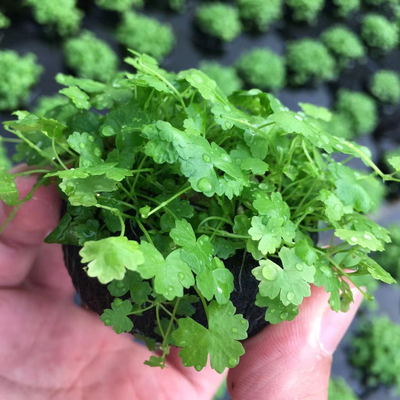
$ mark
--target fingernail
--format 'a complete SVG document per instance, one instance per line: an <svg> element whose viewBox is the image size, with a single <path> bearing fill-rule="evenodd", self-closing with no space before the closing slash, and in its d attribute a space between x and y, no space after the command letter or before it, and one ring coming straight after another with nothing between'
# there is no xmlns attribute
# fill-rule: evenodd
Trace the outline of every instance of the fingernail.
<svg viewBox="0 0 400 400"><path fill-rule="evenodd" d="M322 317L320 332L320 345L325 352L331 355L335 352L336 349L351 323L362 301L363 297L362 293L356 288L352 288L354 302L351 304L348 312L338 312L332 311L328 305Z"/></svg>

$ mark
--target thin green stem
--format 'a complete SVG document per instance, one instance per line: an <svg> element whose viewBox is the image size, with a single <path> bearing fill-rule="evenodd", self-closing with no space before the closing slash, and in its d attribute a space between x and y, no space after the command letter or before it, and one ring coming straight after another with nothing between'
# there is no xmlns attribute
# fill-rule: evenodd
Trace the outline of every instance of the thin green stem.
<svg viewBox="0 0 400 400"><path fill-rule="evenodd" d="M148 213L148 217L150 216L159 210L163 208L175 199L185 193L190 189L191 189L191 186L189 186L185 188L171 197L167 200L163 202L162 202L155 208Z"/></svg>
<svg viewBox="0 0 400 400"><path fill-rule="evenodd" d="M228 220L228 219L216 216L210 216L212 217L208 217L201 221L198 226L198 229L207 222L213 220L217 220L222 221L232 226L235 225L231 222L233 221Z"/></svg>
<svg viewBox="0 0 400 400"><path fill-rule="evenodd" d="M22 140L13 138L0 138L0 142L3 141L1 142L15 143L17 144L22 143Z"/></svg>
<svg viewBox="0 0 400 400"><path fill-rule="evenodd" d="M146 308L135 311L129 313L128 315L139 315L157 306L155 304L151 304L153 305L146 307Z"/></svg>
<svg viewBox="0 0 400 400"><path fill-rule="evenodd" d="M134 190L136 186L142 167L147 158L147 157L145 154L141 161L138 167L137 173L136 173L134 181L132 185L131 192L132 193L134 193Z"/></svg>
<svg viewBox="0 0 400 400"><path fill-rule="evenodd" d="M154 244L148 232L144 226L139 219L140 218L135 218L136 221L139 227L142 231L146 237L149 242L150 243L154 245Z"/></svg>
<svg viewBox="0 0 400 400"><path fill-rule="evenodd" d="M68 169L65 165L60 158L56 149L55 142L55 137L53 137L52 140L52 148L55 156L60 165L62 166L64 170L68 170Z"/></svg>

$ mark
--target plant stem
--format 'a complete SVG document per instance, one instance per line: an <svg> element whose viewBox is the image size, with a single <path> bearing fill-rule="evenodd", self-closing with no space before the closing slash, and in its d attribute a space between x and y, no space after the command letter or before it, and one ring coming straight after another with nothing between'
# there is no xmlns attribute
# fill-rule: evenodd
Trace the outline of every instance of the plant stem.
<svg viewBox="0 0 400 400"><path fill-rule="evenodd" d="M187 187L176 194L167 200L163 202L162 202L154 209L148 213L148 217L150 216L167 205L172 201L189 190L190 188L191 190L191 186L189 186Z"/></svg>

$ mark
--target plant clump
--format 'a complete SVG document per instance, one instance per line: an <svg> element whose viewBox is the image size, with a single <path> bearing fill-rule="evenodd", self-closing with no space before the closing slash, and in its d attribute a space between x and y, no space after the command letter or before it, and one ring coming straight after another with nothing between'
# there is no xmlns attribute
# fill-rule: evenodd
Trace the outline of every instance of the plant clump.
<svg viewBox="0 0 400 400"><path fill-rule="evenodd" d="M216 62L203 61L200 65L200 70L201 70L217 83L218 87L228 96L232 94L232 93L241 89L243 85L243 82L238 75L235 68L233 67L222 65Z"/></svg>
<svg viewBox="0 0 400 400"><path fill-rule="evenodd" d="M116 32L117 40L123 45L136 51L146 53L152 56L158 60L161 60L171 52L175 42L175 36L171 26L168 24L162 23L152 18L132 12L127 12L123 14L123 18L121 23L118 27Z"/></svg>
<svg viewBox="0 0 400 400"><path fill-rule="evenodd" d="M95 3L98 7L113 11L124 12L128 11L133 7L143 7L145 1L141 0L95 0Z"/></svg>
<svg viewBox="0 0 400 400"><path fill-rule="evenodd" d="M325 0L286 0L286 2L293 11L293 18L297 21L304 21L310 23L314 23L318 15L322 10L324 6Z"/></svg>
<svg viewBox="0 0 400 400"><path fill-rule="evenodd" d="M355 33L345 26L338 25L326 30L322 35L322 41L336 57L338 59L338 63L342 66L346 66L350 61L362 59L365 55L365 49L363 44Z"/></svg>
<svg viewBox="0 0 400 400"><path fill-rule="evenodd" d="M354 393L352 389L343 378L331 378L329 383L328 400L359 400L358 396Z"/></svg>
<svg viewBox="0 0 400 400"><path fill-rule="evenodd" d="M223 41L229 42L236 38L240 34L242 27L239 16L239 12L237 8L220 2L213 3L201 4L196 11L196 20L201 30Z"/></svg>
<svg viewBox="0 0 400 400"><path fill-rule="evenodd" d="M118 57L108 44L104 41L98 38L91 31L84 31L79 36L67 40L64 45L64 52L66 60L66 64L76 72L79 77L93 79L103 81L109 80L116 72L118 65Z"/></svg>
<svg viewBox="0 0 400 400"><path fill-rule="evenodd" d="M46 117L47 113L57 109L60 106L66 106L69 102L68 97L58 94L51 96L41 96L37 102L37 103L33 110L34 114L40 117Z"/></svg>
<svg viewBox="0 0 400 400"><path fill-rule="evenodd" d="M183 12L185 8L187 0L169 0L169 6L171 9L172 10L178 12Z"/></svg>
<svg viewBox="0 0 400 400"><path fill-rule="evenodd" d="M8 28L11 24L11 22L9 18L0 11L0 29L4 29Z"/></svg>
<svg viewBox="0 0 400 400"><path fill-rule="evenodd" d="M376 128L378 121L377 105L373 98L366 94L345 89L339 89L338 96L335 107L337 111L348 117L352 124L354 135L362 135L370 133Z"/></svg>
<svg viewBox="0 0 400 400"><path fill-rule="evenodd" d="M373 318L371 321L364 321L359 328L357 335L352 339L351 343L350 362L359 372L369 386L374 387L381 385L394 386L400 391L400 377L399 373L400 367L400 325L392 322L387 316Z"/></svg>
<svg viewBox="0 0 400 400"><path fill-rule="evenodd" d="M343 18L347 18L350 14L359 10L361 5L361 1L359 0L333 0L333 2L337 8L337 15Z"/></svg>
<svg viewBox="0 0 400 400"><path fill-rule="evenodd" d="M241 55L236 64L239 73L249 85L264 90L271 91L275 91L284 87L286 79L286 69L284 59L270 50L261 48L250 50L250 51Z"/></svg>
<svg viewBox="0 0 400 400"><path fill-rule="evenodd" d="M374 14L369 14L362 20L361 34L366 43L371 47L375 47L384 51L390 51L397 47L399 43L399 27L395 23L390 21L382 15Z"/></svg>
<svg viewBox="0 0 400 400"><path fill-rule="evenodd" d="M395 105L399 104L400 100L400 77L398 73L394 71L386 70L381 70L374 74L371 81L370 86L371 93L381 102Z"/></svg>
<svg viewBox="0 0 400 400"><path fill-rule="evenodd" d="M354 129L353 124L351 118L349 118L348 114L340 112L333 112L330 121L322 121L324 129L332 134L332 135L346 139L351 139L355 136L354 133Z"/></svg>
<svg viewBox="0 0 400 400"><path fill-rule="evenodd" d="M263 0L238 0L238 5L240 17L252 27L254 27L261 31L267 31L270 25L281 18L283 14L283 0L271 0L267 1Z"/></svg>
<svg viewBox="0 0 400 400"><path fill-rule="evenodd" d="M376 253L375 258L378 262L385 266L385 267L391 274L396 280L400 280L400 224L391 224L388 228L391 238L391 242L386 247L384 253Z"/></svg>
<svg viewBox="0 0 400 400"><path fill-rule="evenodd" d="M306 38L289 43L287 48L286 61L288 68L292 75L291 78L292 83L296 85L303 85L311 81L327 81L335 79L336 75L336 64L335 60L329 52L326 46L317 40Z"/></svg>
<svg viewBox="0 0 400 400"><path fill-rule="evenodd" d="M24 104L28 99L31 93L31 89L37 82L40 76L43 72L43 67L37 63L36 56L31 53L21 56L17 53L11 50L2 50L0 54L0 110L12 110L17 108Z"/></svg>
<svg viewBox="0 0 400 400"><path fill-rule="evenodd" d="M127 332L146 337L149 348L161 350L145 363L164 368L171 345L179 347L183 365L201 370L210 362L211 367L220 373L237 365L245 350L240 341L257 332L253 315L257 312L263 322L275 324L296 318L303 299L311 295L311 283L330 293L329 304L333 311L347 311L354 297L350 284L360 273L391 284L394 280L368 253L382 250L390 239L387 231L367 217L376 204L369 190L379 179L392 180L400 173L400 165L396 165L394 174L386 175L371 160L367 149L331 135L319 127L317 120L330 118L329 110L301 102L302 113L292 112L273 96L257 89L236 92L228 98L204 72L194 69L173 73L161 69L154 58L134 53L135 57L125 59L136 70L106 83L59 74L55 80L65 87L59 92L68 99L68 105L58 106L42 117L26 112L18 112L15 119L4 123L5 129L20 138L15 158L40 167L26 172L38 176L37 188L52 182L57 185L65 201L64 213L58 226L45 241L64 245L68 268L83 302L99 313L102 321L118 333ZM1 171L0 176L0 199L11 207L23 204L28 198L19 199L14 175ZM331 157L332 152L358 158L373 169L373 173L357 171ZM319 230L332 232L332 244L329 248L318 245L315 235ZM237 289L252 282L252 292Z"/></svg>
<svg viewBox="0 0 400 400"><path fill-rule="evenodd" d="M79 29L83 16L83 12L77 7L76 0L26 0L26 4L33 8L34 17L39 24L53 26L55 27L58 33L62 36L70 35L76 33Z"/></svg>

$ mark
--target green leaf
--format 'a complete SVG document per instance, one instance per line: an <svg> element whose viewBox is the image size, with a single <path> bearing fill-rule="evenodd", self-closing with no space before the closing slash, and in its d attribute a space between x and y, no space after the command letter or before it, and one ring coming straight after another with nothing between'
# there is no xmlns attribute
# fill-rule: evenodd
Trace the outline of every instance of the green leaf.
<svg viewBox="0 0 400 400"><path fill-rule="evenodd" d="M19 194L16 185L14 176L6 172L0 170L0 199L5 202L9 207L13 206L17 203L19 198Z"/></svg>
<svg viewBox="0 0 400 400"><path fill-rule="evenodd" d="M111 305L112 309L105 309L103 313L100 317L101 321L103 321L106 326L113 326L114 331L119 334L126 332L130 332L133 328L133 324L128 316L132 309L132 305L129 300L115 299Z"/></svg>
<svg viewBox="0 0 400 400"><path fill-rule="evenodd" d="M368 256L364 255L360 263L362 266L366 268L373 278L389 284L396 283L396 280L386 271L374 260Z"/></svg>
<svg viewBox="0 0 400 400"><path fill-rule="evenodd" d="M105 83L101 83L90 79L78 78L58 73L55 78L56 82L64 86L76 86L88 93L99 93L104 91L106 87Z"/></svg>
<svg viewBox="0 0 400 400"><path fill-rule="evenodd" d="M393 157L389 157L387 161L396 171L400 171L400 156L391 156Z"/></svg>
<svg viewBox="0 0 400 400"><path fill-rule="evenodd" d="M97 277L101 283L105 284L115 280L119 280L123 279L127 269L135 271L139 268L137 267L145 262L145 258L137 242L129 240L125 237L110 237L102 240L86 242L80 252L82 259L82 263L88 263L87 275L91 277Z"/></svg>
<svg viewBox="0 0 400 400"><path fill-rule="evenodd" d="M299 102L299 105L302 109L305 114L316 119L319 119L328 122L332 119L332 112L327 109L328 108L316 106L312 104Z"/></svg>
<svg viewBox="0 0 400 400"><path fill-rule="evenodd" d="M334 233L336 237L340 238L348 243L353 246L358 245L364 248L368 249L372 251L384 251L384 244L374 236L371 232L365 231L359 231L343 229L336 229Z"/></svg>
<svg viewBox="0 0 400 400"><path fill-rule="evenodd" d="M315 267L308 265L299 257L295 254L295 250L284 247L279 251L279 256L283 264L283 268L270 260L260 260L260 266L253 269L253 275L260 281L259 288L259 292L261 296L274 299L278 296L284 306L291 304L300 305L304 297L308 297L311 293L309 284L314 282Z"/></svg>
<svg viewBox="0 0 400 400"><path fill-rule="evenodd" d="M337 196L333 193L323 188L320 192L320 197L321 201L325 204L326 208L325 209L325 213L328 218L330 222L334 223L341 220L344 214L351 213L353 209L349 206L345 206Z"/></svg>
<svg viewBox="0 0 400 400"><path fill-rule="evenodd" d="M79 159L79 165L82 167L87 167L94 166L100 164L104 162L101 157L102 153L102 149L96 140L96 137L86 132L81 133L75 132L68 137L67 141L71 148L77 152L81 156Z"/></svg>
<svg viewBox="0 0 400 400"><path fill-rule="evenodd" d="M289 207L285 201L283 201L281 193L274 192L269 195L265 193L261 192L262 193L257 193L256 197L253 203L253 205L259 213L261 215L265 215L271 217L282 218L286 220L290 218L290 211Z"/></svg>
<svg viewBox="0 0 400 400"><path fill-rule="evenodd" d="M196 280L197 286L205 298L209 301L215 296L215 298L219 304L225 304L229 301L231 292L234 290L234 279L232 274L224 265L222 261L217 258L214 258L211 264L211 268L205 268L201 273L197 274Z"/></svg>
<svg viewBox="0 0 400 400"><path fill-rule="evenodd" d="M149 360L144 361L144 364L149 366L152 367L159 367L164 368L165 366L165 360L163 357L159 357L151 355Z"/></svg>
<svg viewBox="0 0 400 400"><path fill-rule="evenodd" d="M314 284L319 287L323 286L326 292L330 292L331 294L329 301L332 310L338 312L341 308L340 291L344 291L346 290L339 279L335 270L327 265L323 260L316 268L314 279Z"/></svg>
<svg viewBox="0 0 400 400"><path fill-rule="evenodd" d="M212 244L214 248L215 252L214 255L221 259L227 259L233 255L235 254L236 250L233 242L229 240L223 238L217 237L212 240Z"/></svg>
<svg viewBox="0 0 400 400"><path fill-rule="evenodd" d="M176 221L175 228L171 229L170 236L177 245L182 247L181 256L183 260L187 262L196 274L202 272L205 268L210 266L214 251L213 247L208 236L204 235L197 240L192 227L186 220Z"/></svg>
<svg viewBox="0 0 400 400"><path fill-rule="evenodd" d="M86 93L81 90L76 86L72 86L67 88L66 88L59 91L59 93L63 94L68 97L70 98L77 108L82 109L88 110L92 107L89 101L89 97Z"/></svg>
<svg viewBox="0 0 400 400"><path fill-rule="evenodd" d="M195 284L193 274L189 266L181 257L181 250L176 250L169 254L165 259L162 255L153 245L143 241L140 246L144 259L144 261L137 270L144 279L150 279L154 278L154 291L159 294L163 295L168 300L172 300L176 297L183 297L183 287L188 288Z"/></svg>
<svg viewBox="0 0 400 400"><path fill-rule="evenodd" d="M189 201L185 200L181 200L178 198L168 204L166 207L169 211L162 215L160 222L161 229L169 231L175 227L176 218L180 220L184 218L189 218L193 217L194 213L194 208L191 206ZM163 201L165 199L160 198L160 201Z"/></svg>
<svg viewBox="0 0 400 400"><path fill-rule="evenodd" d="M240 315L235 315L235 308L231 302L224 305L219 305L213 300L208 307L209 313L209 325L208 329L204 327L190 318L182 318L178 320L178 328L172 335L177 346L182 347L179 355L182 359L183 365L188 367L193 366L199 371L205 367L209 355L211 367L221 374L225 368L234 368L239 362L240 356L244 354L244 349L239 340L243 340L247 338L248 322Z"/></svg>
<svg viewBox="0 0 400 400"><path fill-rule="evenodd" d="M291 304L285 306L280 300L278 295L275 299L271 299L267 297L260 296L258 292L255 304L260 307L269 307L266 311L265 318L266 321L272 324L277 324L283 321L291 321L298 315L299 311L298 306Z"/></svg>

